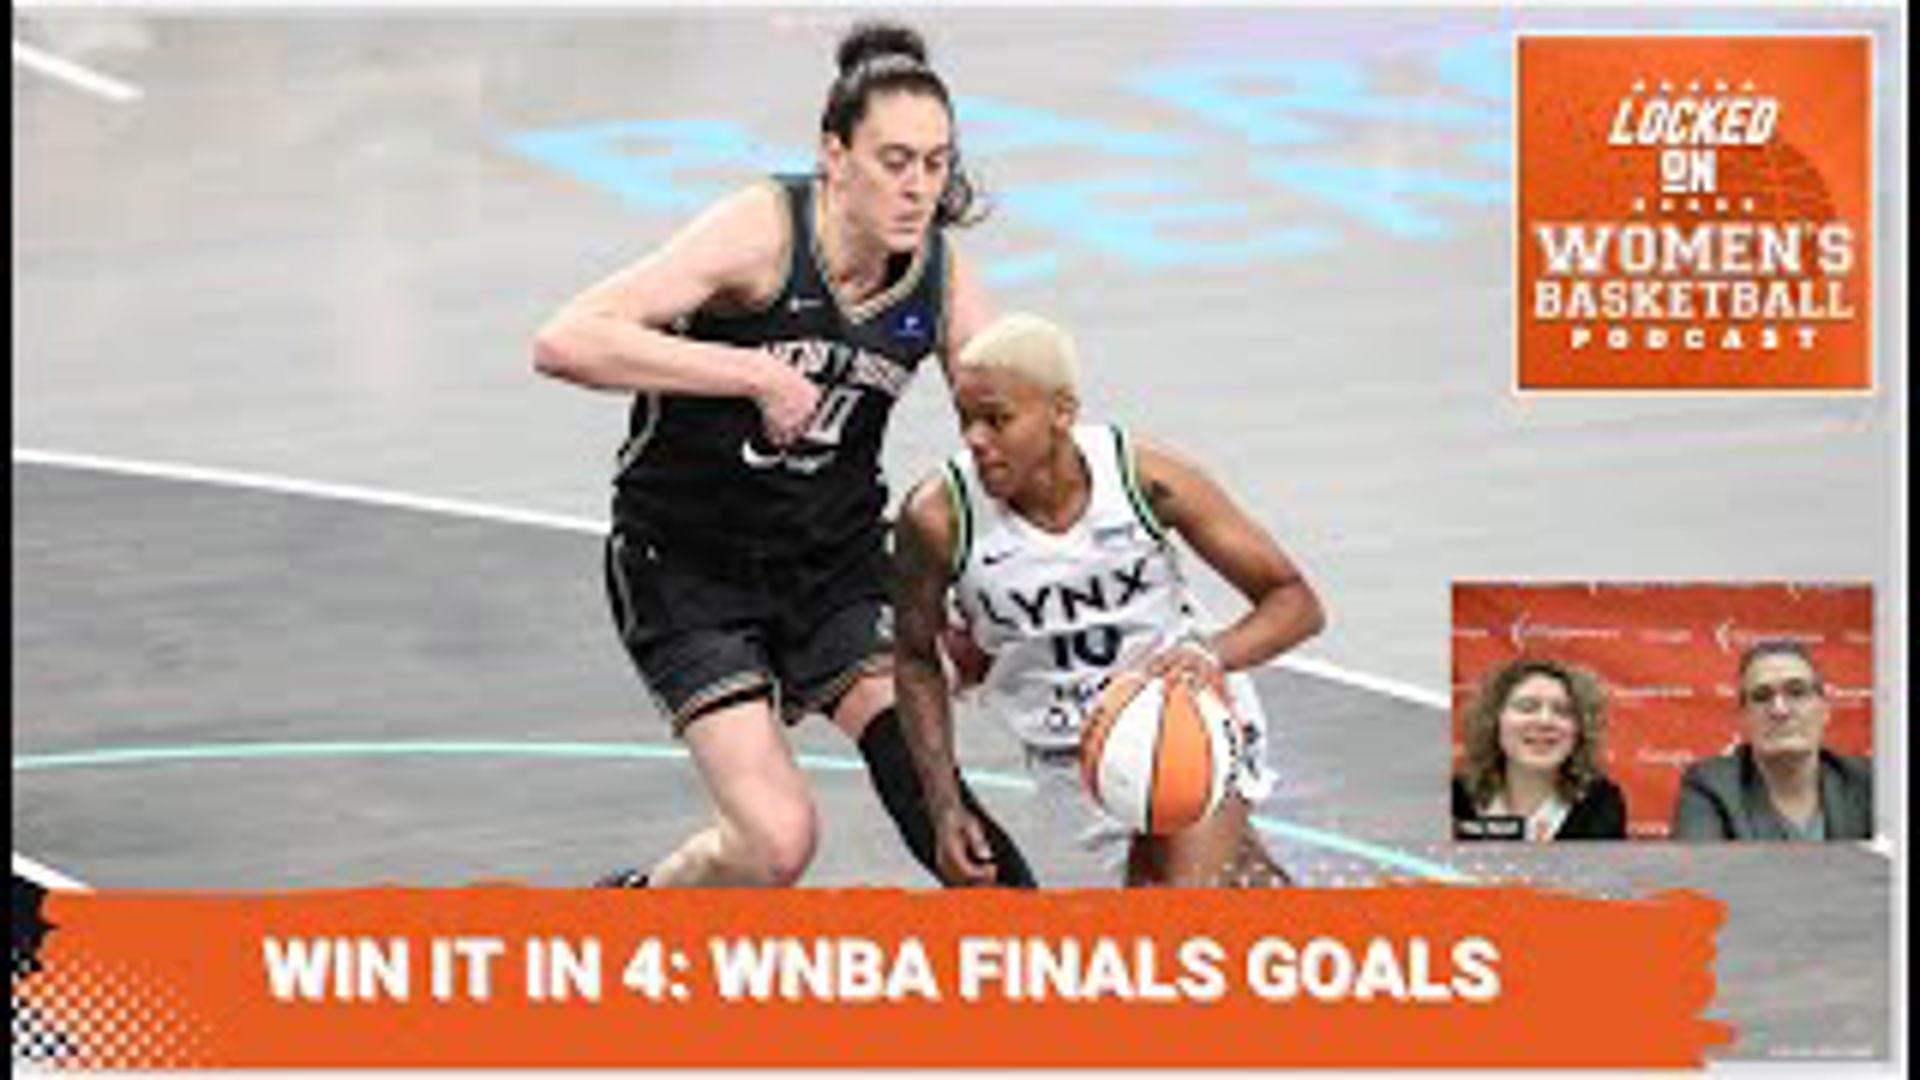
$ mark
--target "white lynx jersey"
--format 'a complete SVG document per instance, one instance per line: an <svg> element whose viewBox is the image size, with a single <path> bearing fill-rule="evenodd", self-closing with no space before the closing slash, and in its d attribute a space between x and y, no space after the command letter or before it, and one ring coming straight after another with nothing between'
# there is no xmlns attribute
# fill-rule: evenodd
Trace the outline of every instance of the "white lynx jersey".
<svg viewBox="0 0 1920 1080"><path fill-rule="evenodd" d="M948 461L943 473L959 524L953 569L958 604L978 644L995 658L983 688L984 706L1002 716L1026 744L1047 748L1072 747L1079 739L1082 699L1107 672L1136 662L1194 630L1196 609L1179 569L1174 548L1138 488L1132 445L1121 428L1105 425L1077 425L1072 433L1090 475L1091 491L1085 514L1062 534L1050 533L984 493L970 454L964 451Z"/></svg>

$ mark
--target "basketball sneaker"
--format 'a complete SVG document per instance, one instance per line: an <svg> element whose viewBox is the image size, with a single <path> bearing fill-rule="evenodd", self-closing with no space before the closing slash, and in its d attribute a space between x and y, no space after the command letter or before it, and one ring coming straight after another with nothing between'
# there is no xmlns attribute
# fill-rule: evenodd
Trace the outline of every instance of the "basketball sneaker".
<svg viewBox="0 0 1920 1080"><path fill-rule="evenodd" d="M601 877L594 882L593 888L649 888L648 874L636 868L626 868L614 871Z"/></svg>

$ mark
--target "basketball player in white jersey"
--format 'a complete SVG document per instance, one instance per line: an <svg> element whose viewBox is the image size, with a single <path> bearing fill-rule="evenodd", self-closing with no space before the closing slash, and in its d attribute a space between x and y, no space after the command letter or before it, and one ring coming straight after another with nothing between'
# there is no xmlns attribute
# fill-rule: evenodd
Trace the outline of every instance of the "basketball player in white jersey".
<svg viewBox="0 0 1920 1080"><path fill-rule="evenodd" d="M995 875L988 839L957 789L949 679L940 651L944 639L963 683L984 664L983 706L1004 719L1023 743L1044 800L1071 803L1059 824L1078 818L1077 846L1111 852L1108 864L1124 863L1126 884L1217 885L1284 883L1288 880L1254 836L1248 814L1272 783L1264 761L1265 717L1244 671L1317 634L1325 622L1317 596L1279 545L1198 466L1112 426L1079 423L1074 346L1062 329L1031 315L1010 315L985 327L958 356L954 389L966 449L909 496L896 529L896 675L900 706L935 824L938 862L950 883L989 883ZM1078 777L1081 705L1105 675L1138 665L1227 692L1247 735L1227 798L1211 816L1187 830L1167 836L1134 835L1100 812ZM1222 630L1205 632L1180 570L1174 534L1248 598L1250 610ZM950 593L968 629L963 638L948 627ZM1048 884L1075 884L1072 875L1041 871Z"/></svg>

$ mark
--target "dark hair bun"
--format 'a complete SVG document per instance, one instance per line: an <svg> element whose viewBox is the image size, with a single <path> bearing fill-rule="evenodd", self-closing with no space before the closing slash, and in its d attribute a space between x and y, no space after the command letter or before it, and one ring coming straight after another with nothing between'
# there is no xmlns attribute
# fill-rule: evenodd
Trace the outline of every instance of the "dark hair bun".
<svg viewBox="0 0 1920 1080"><path fill-rule="evenodd" d="M857 24L849 31L838 46L836 58L840 75L847 75L862 63L876 57L892 55L904 55L922 64L927 63L927 53L924 41L916 31L902 24L887 22L871 21Z"/></svg>

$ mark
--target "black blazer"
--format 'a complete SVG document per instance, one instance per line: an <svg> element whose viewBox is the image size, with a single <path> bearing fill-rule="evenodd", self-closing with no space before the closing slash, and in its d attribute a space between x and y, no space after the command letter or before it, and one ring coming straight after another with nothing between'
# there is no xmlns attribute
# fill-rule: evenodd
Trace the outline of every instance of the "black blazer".
<svg viewBox="0 0 1920 1080"><path fill-rule="evenodd" d="M1682 776L1672 822L1672 838L1682 840L1791 840L1790 830L1775 811L1749 747L1743 744L1733 754L1696 761ZM1819 778L1820 800L1826 840L1870 840L1874 834L1872 760L1838 754L1820 750Z"/></svg>
<svg viewBox="0 0 1920 1080"><path fill-rule="evenodd" d="M1555 836L1557 840L1625 839L1627 814L1624 796L1619 787L1606 777L1595 778L1581 798L1573 805ZM1456 776L1452 783L1452 807L1455 839L1522 839L1514 836L1490 836L1474 825L1483 821L1463 780Z"/></svg>

